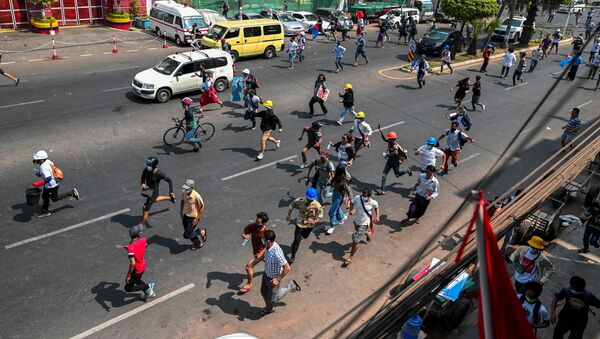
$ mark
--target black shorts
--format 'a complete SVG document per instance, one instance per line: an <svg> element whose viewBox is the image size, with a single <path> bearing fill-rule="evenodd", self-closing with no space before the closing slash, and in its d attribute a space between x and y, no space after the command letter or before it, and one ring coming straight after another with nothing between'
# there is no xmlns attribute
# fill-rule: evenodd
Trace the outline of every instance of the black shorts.
<svg viewBox="0 0 600 339"><path fill-rule="evenodd" d="M0 69L0 75L4 75L5 73L5 72L1 67Z"/></svg>
<svg viewBox="0 0 600 339"><path fill-rule="evenodd" d="M158 197L158 190L153 190L152 188L142 191L141 195L147 198L146 201L143 206L143 211L149 211L154 202L156 202L156 198Z"/></svg>

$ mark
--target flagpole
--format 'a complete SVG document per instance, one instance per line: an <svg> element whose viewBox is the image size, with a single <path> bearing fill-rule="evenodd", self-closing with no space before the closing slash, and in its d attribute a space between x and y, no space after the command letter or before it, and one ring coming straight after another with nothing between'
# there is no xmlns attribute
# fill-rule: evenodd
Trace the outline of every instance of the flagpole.
<svg viewBox="0 0 600 339"><path fill-rule="evenodd" d="M479 201L483 199L483 191L472 191L472 195L476 202L476 206L478 215L477 222L477 252L479 260L480 296L481 297L485 339L494 339L492 325L490 300L487 261L485 247L483 204Z"/></svg>

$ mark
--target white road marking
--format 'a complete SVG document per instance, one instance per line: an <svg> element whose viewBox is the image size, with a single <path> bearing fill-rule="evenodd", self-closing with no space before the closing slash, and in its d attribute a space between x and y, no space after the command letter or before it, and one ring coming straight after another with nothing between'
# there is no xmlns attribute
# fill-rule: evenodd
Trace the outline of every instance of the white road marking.
<svg viewBox="0 0 600 339"><path fill-rule="evenodd" d="M71 339L80 339L85 338L119 322L146 310L159 304L170 299L191 289L195 287L195 284L191 283L167 294L163 296L150 301L143 305L118 316L107 321L90 329L75 336L71 337Z"/></svg>
<svg viewBox="0 0 600 339"><path fill-rule="evenodd" d="M122 70L135 69L139 68L139 66L134 66L130 67L127 67L111 69L104 70L90 71L82 73L83 74L87 74L100 73L116 71Z"/></svg>
<svg viewBox="0 0 600 339"><path fill-rule="evenodd" d="M11 62L4 62L0 63L0 65L7 65L16 63L13 61Z"/></svg>
<svg viewBox="0 0 600 339"><path fill-rule="evenodd" d="M69 231L80 227L85 226L98 221L110 218L117 215L130 211L130 208L125 209L102 216L83 222L51 232L27 239L11 244L5 246L5 249L9 249L23 245L32 242L46 238L51 236Z"/></svg>
<svg viewBox="0 0 600 339"><path fill-rule="evenodd" d="M523 134L527 133L536 128L536 126L532 126L534 127L530 127L522 131L521 134Z"/></svg>
<svg viewBox="0 0 600 339"><path fill-rule="evenodd" d="M113 54L115 53L112 52L103 52L104 55Z"/></svg>
<svg viewBox="0 0 600 339"><path fill-rule="evenodd" d="M2 106L0 106L0 109L4 108L8 108L13 107L26 105L31 104L40 103L46 101L44 100L38 100L36 101L26 102L15 104L8 105Z"/></svg>
<svg viewBox="0 0 600 339"><path fill-rule="evenodd" d="M524 82L520 84L518 84L518 85L505 88L506 91L516 88L523 86L527 84L528 84L528 82Z"/></svg>
<svg viewBox="0 0 600 339"><path fill-rule="evenodd" d="M62 59L68 59L71 57L67 56L63 56L63 57L60 58Z"/></svg>
<svg viewBox="0 0 600 339"><path fill-rule="evenodd" d="M577 107L577 108L581 108L593 102L591 101L593 100L590 100L578 106Z"/></svg>
<svg viewBox="0 0 600 339"><path fill-rule="evenodd" d="M399 125L406 123L403 121L401 121L396 123L380 128L383 130Z"/></svg>
<svg viewBox="0 0 600 339"><path fill-rule="evenodd" d="M35 62L42 61L45 59L31 59L26 61L30 62Z"/></svg>
<svg viewBox="0 0 600 339"><path fill-rule="evenodd" d="M147 50L154 50L159 49L157 47L154 47L150 48L145 49Z"/></svg>
<svg viewBox="0 0 600 339"><path fill-rule="evenodd" d="M471 155L461 160L460 159L460 163L463 163L473 159L481 154L479 153L475 153Z"/></svg>
<svg viewBox="0 0 600 339"><path fill-rule="evenodd" d="M84 54L80 55L80 57L86 57L94 55L92 54Z"/></svg>
<svg viewBox="0 0 600 339"><path fill-rule="evenodd" d="M101 91L104 93L108 92L121 90L125 89L129 89L132 87L130 86L126 86L128 87L124 87L109 89Z"/></svg>
<svg viewBox="0 0 600 339"><path fill-rule="evenodd" d="M133 50L126 50L126 52L129 52L127 53L132 52L136 52L139 50L135 49Z"/></svg>
<svg viewBox="0 0 600 339"><path fill-rule="evenodd" d="M278 163L284 162L295 158L297 157L297 155L293 155L285 158L253 168L248 170L244 171L238 173L221 179L223 181L229 180L249 173L265 168L272 166Z"/></svg>

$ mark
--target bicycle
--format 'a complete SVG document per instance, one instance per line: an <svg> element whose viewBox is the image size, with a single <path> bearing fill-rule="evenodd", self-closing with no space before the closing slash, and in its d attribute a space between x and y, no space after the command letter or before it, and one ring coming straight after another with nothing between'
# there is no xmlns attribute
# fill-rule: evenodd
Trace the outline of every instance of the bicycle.
<svg viewBox="0 0 600 339"><path fill-rule="evenodd" d="M164 133L163 140L166 145L171 146L176 146L181 144L184 142L186 134L186 130L184 126L184 119L170 118L175 122L175 126L170 128ZM200 115L196 119L196 124L197 126L194 132L194 137L199 138L202 142L210 140L214 134L215 128L213 124L209 123L200 123Z"/></svg>

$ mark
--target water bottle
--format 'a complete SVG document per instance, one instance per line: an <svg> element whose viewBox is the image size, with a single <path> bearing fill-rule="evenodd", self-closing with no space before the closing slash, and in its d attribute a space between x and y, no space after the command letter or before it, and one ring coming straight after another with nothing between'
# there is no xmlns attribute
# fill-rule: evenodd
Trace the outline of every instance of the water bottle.
<svg viewBox="0 0 600 339"><path fill-rule="evenodd" d="M333 193L330 185L326 185L324 188L324 193L325 197L330 198L332 197Z"/></svg>
<svg viewBox="0 0 600 339"><path fill-rule="evenodd" d="M242 246L246 246L249 240L248 239L244 239L242 243Z"/></svg>
<svg viewBox="0 0 600 339"><path fill-rule="evenodd" d="M331 142L329 142L326 148L328 151L330 149L332 145Z"/></svg>
<svg viewBox="0 0 600 339"><path fill-rule="evenodd" d="M397 337L399 339L418 339L419 334L423 319L418 315L414 314L406 321Z"/></svg>

